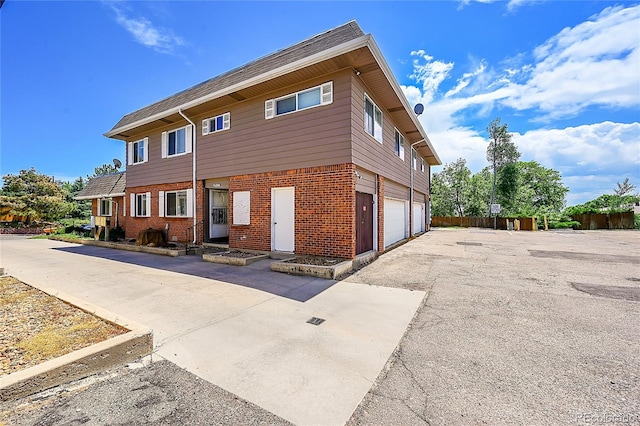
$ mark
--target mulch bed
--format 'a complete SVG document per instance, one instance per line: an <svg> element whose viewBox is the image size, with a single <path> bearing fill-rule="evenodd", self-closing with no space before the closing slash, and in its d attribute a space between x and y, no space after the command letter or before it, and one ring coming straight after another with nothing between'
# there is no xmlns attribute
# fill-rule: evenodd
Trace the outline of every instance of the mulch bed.
<svg viewBox="0 0 640 426"><path fill-rule="evenodd" d="M248 258L258 256L254 253L246 252L235 250L229 250L231 251L226 251L210 253L211 254L217 256L225 257L242 258Z"/></svg>
<svg viewBox="0 0 640 426"><path fill-rule="evenodd" d="M24 369L127 332L127 329L108 322L23 283L12 277L0 277L0 377Z"/></svg>
<svg viewBox="0 0 640 426"><path fill-rule="evenodd" d="M291 263L304 264L318 266L333 266L339 263L344 261L344 259L328 258L319 257L311 256L296 256L295 258L284 261L287 263Z"/></svg>

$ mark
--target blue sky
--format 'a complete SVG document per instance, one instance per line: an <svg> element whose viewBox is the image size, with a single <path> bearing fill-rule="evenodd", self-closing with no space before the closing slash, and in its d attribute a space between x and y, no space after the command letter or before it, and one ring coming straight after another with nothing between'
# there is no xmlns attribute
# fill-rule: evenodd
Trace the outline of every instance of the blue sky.
<svg viewBox="0 0 640 426"><path fill-rule="evenodd" d="M560 171L569 190L568 205L584 202L608 192L627 177L640 188L640 5L634 2L513 0L509 1L337 2L263 2L29 1L7 0L0 11L0 98L0 171L3 175L31 167L65 181L92 174L94 168L117 158L124 160L124 143L102 137L123 115L238 66L353 19L376 40L411 103L423 102L426 111L419 117L444 163L464 157L474 173L485 167L486 127L493 118L500 117L509 127L525 161L533 160Z"/></svg>

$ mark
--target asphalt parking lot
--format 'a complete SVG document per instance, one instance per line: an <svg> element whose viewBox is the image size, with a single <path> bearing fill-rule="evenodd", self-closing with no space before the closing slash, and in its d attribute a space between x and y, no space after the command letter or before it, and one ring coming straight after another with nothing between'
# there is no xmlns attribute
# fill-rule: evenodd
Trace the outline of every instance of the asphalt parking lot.
<svg viewBox="0 0 640 426"><path fill-rule="evenodd" d="M640 424L640 249L640 232L628 231L511 232L474 229L436 229L385 254L376 261L343 280L342 285L361 284L426 292L425 296L407 330L380 375L348 421L348 425L383 424ZM121 369L86 387L37 401L22 401L22 406L3 407L7 424L151 424L273 424L286 422L267 411L177 368L167 361L132 370Z"/></svg>

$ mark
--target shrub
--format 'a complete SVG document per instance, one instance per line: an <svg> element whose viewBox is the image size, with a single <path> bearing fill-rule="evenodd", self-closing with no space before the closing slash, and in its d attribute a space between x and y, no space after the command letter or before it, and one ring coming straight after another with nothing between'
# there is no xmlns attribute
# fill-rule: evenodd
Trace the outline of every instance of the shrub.
<svg viewBox="0 0 640 426"><path fill-rule="evenodd" d="M576 221L550 221L549 224L549 228L552 229L580 229L581 225L580 222Z"/></svg>

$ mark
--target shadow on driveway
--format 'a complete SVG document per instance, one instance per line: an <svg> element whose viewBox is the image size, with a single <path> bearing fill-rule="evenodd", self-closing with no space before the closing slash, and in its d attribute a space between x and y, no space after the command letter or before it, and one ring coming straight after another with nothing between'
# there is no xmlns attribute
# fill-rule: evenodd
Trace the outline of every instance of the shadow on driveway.
<svg viewBox="0 0 640 426"><path fill-rule="evenodd" d="M259 290L300 302L304 302L314 297L333 285L338 281L305 276L298 276L270 271L271 259L264 259L244 267L229 265L217 264L203 261L201 256L192 255L172 257L144 253L132 252L93 246L83 245L75 247L53 248L57 250L77 254L102 258L110 260L206 278L234 284Z"/></svg>

